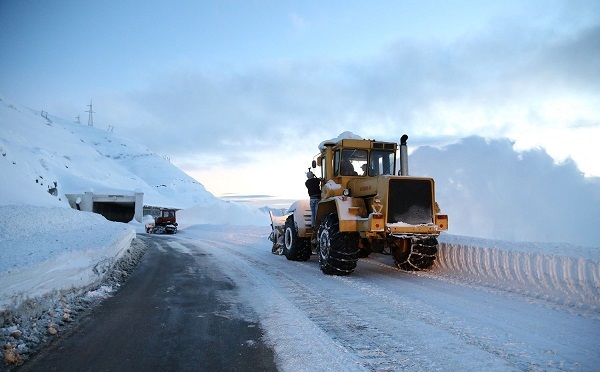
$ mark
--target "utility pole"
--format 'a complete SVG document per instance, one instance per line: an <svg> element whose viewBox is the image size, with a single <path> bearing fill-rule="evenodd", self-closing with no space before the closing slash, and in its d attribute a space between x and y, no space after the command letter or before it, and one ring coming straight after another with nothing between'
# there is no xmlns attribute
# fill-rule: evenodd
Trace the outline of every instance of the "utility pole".
<svg viewBox="0 0 600 372"><path fill-rule="evenodd" d="M93 127L93 113L95 113L92 108L92 100L90 100L90 104L88 105L89 109L89 110L85 112L87 112L89 113L88 122L88 126Z"/></svg>

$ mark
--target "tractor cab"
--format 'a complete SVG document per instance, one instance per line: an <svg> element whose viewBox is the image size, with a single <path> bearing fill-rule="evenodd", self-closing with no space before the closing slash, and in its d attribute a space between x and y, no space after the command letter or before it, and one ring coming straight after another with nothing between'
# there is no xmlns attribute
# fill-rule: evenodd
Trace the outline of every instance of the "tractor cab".
<svg viewBox="0 0 600 372"><path fill-rule="evenodd" d="M168 208L164 208L160 210L160 215L155 218L154 223L150 222L151 223L146 224L146 232L149 233L162 234L166 233L169 234L173 234L177 233L177 228L178 224L176 221L176 209Z"/></svg>
<svg viewBox="0 0 600 372"><path fill-rule="evenodd" d="M175 224L176 226L176 210L174 209L163 209L161 210L161 214L158 218L157 216L155 223L158 224Z"/></svg>
<svg viewBox="0 0 600 372"><path fill-rule="evenodd" d="M396 157L397 143L367 140L343 139L337 143L324 143L322 152L313 166L313 168L318 164L321 168L321 177L325 182L331 180L345 188L350 180L365 180L375 178L381 176L394 176L396 168Z"/></svg>

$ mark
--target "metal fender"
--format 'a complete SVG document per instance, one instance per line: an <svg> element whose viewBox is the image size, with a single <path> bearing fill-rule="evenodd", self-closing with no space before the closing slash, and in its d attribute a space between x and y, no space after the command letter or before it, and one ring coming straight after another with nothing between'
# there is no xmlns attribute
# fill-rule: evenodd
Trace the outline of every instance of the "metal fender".
<svg viewBox="0 0 600 372"><path fill-rule="evenodd" d="M295 223L297 227L298 231L298 236L302 238L307 237L308 229L310 226L311 219L310 200L298 200L291 205L288 212L293 213Z"/></svg>
<svg viewBox="0 0 600 372"><path fill-rule="evenodd" d="M316 225L318 226L322 218L327 214L333 212L337 213L339 222L340 231L358 231L358 221L369 217L368 215L364 199L341 196L337 196L335 197L329 198L320 202L318 207Z"/></svg>

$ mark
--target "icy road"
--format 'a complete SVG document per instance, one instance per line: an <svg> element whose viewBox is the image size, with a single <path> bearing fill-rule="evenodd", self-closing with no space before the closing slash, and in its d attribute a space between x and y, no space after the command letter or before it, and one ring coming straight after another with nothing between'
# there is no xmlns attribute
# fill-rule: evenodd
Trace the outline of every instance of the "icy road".
<svg viewBox="0 0 600 372"><path fill-rule="evenodd" d="M460 371L561 370L594 371L600 364L600 316L596 310L570 306L516 291L503 290L500 286L460 279L434 270L427 273L408 273L397 270L389 256L375 254L359 261L356 271L349 277L326 276L321 273L316 255L307 262L292 262L272 254L267 229L205 226L191 226L172 236L144 236L149 248L146 259L152 251L182 257L187 265L176 270L199 273L197 286L206 285L207 280L227 281L229 290L213 291L219 302L226 305L220 315L238 320L244 328L256 323L263 332L261 343L272 349L278 371L361 371L424 370ZM153 357L160 361L163 352L170 360L188 352L190 334L199 332L191 322L188 327L171 333L172 339L157 340L169 348L153 350ZM168 305L171 313L181 304L193 303L193 299L178 298ZM175 285L168 289L173 293L188 293ZM247 364L245 370L260 369L257 364ZM246 346L252 346L257 340L246 340ZM166 333L157 333L154 337L168 337ZM237 332L227 327L221 332ZM128 333L126 337L134 340L135 336ZM154 297L168 295L155 292ZM155 317L166 319L166 313Z"/></svg>

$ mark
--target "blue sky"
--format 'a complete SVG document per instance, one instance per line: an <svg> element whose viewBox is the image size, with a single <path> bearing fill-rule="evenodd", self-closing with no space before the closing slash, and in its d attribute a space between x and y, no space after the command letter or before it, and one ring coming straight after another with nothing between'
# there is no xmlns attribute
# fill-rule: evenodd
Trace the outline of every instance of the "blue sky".
<svg viewBox="0 0 600 372"><path fill-rule="evenodd" d="M513 139L517 149L543 147L559 162L571 156L585 174L600 176L598 141L600 137L600 3L596 1L338 1L317 2L281 1L86 1L0 0L0 96L66 118L87 122L86 106L93 98L96 127L114 126L115 133L142 142L199 180L215 195L233 193L302 196L304 171L316 153L318 143L348 130L365 137L396 141L404 133L409 133L411 145L443 145L471 135Z"/></svg>
<svg viewBox="0 0 600 372"><path fill-rule="evenodd" d="M449 2L431 2L411 1L403 2L375 1L366 6L361 2L335 1L305 5L301 2L269 1L109 1L98 2L23 0L2 0L0 10L3 34L12 36L2 39L3 65L11 68L2 72L2 81L11 85L20 96L30 96L43 82L58 86L72 84L74 92L79 92L87 84L92 89L130 89L142 86L156 74L184 69L213 71L222 69L241 70L255 66L298 61L349 61L372 57L391 44L401 39L429 41L433 39L446 41L461 37L466 32L484 29L486 21L503 14L511 15L526 11L528 6L515 6L519 1L500 4L471 1Z"/></svg>

